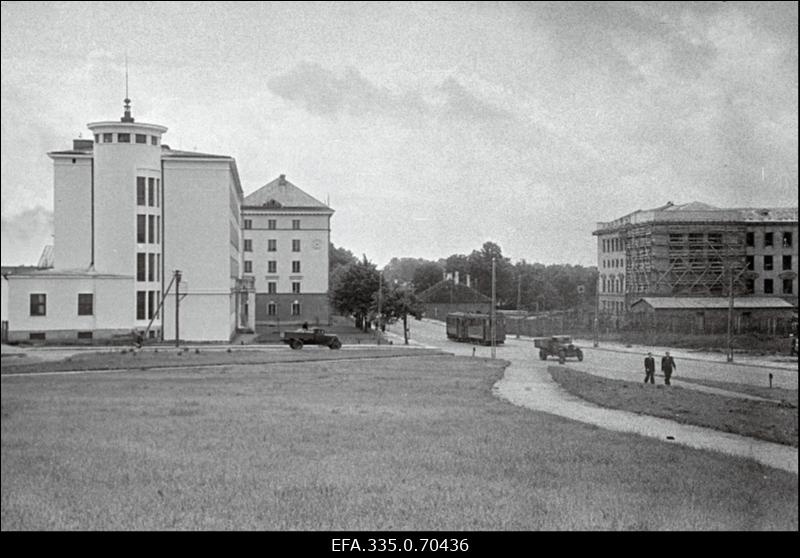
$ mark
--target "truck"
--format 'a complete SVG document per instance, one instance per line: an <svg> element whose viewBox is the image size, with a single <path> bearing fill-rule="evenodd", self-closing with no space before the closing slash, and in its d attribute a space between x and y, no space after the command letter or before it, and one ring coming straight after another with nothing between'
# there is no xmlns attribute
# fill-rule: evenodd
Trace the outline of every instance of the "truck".
<svg viewBox="0 0 800 558"><path fill-rule="evenodd" d="M574 345L571 336L558 335L556 336L534 338L534 346L539 348L539 356L541 360L545 360L550 356L557 356L560 364L564 363L567 357L576 357L579 361L583 361L583 353L580 348Z"/></svg>
<svg viewBox="0 0 800 558"><path fill-rule="evenodd" d="M327 346L331 349L340 349L342 345L341 342L336 335L326 333L324 329L317 328L311 329L301 329L281 332L281 338L282 342L288 344L292 349L297 350L301 349L305 345L323 345Z"/></svg>

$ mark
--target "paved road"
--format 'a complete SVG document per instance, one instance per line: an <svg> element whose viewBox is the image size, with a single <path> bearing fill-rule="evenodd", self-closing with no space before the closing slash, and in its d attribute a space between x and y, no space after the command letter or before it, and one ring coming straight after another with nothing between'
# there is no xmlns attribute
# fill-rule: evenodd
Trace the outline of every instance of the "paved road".
<svg viewBox="0 0 800 558"><path fill-rule="evenodd" d="M516 339L512 336L504 345L496 348L496 356L511 362L502 380L495 385L494 391L496 395L514 404L622 432L632 432L673 443L678 443L701 449L708 449L753 459L763 464L798 473L798 452L796 448L726 433L710 429L681 424L669 420L599 407L566 392L551 378L546 366L557 364L556 360L541 361L531 340ZM588 372L636 381L643 379L641 355L595 350L589 347L583 362L569 361L571 367ZM758 367L736 366L723 363L678 360L678 375L764 385L765 369ZM458 355L471 356L490 357L491 348L449 341L446 337L443 323L431 320L410 322L412 342L439 348ZM772 370L780 385L792 386L792 379L789 371ZM395 343L401 342L402 326L389 328ZM797 387L796 371L793 386ZM695 386L685 382L684 387Z"/></svg>

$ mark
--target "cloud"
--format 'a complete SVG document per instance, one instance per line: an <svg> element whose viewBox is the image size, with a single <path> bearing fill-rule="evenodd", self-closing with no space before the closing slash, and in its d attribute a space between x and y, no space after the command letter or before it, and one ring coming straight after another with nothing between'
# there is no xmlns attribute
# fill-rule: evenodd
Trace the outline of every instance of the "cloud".
<svg viewBox="0 0 800 558"><path fill-rule="evenodd" d="M46 245L53 244L53 212L40 206L39 206L8 217L2 215L2 259L3 265L33 265L37 263L38 256ZM36 254L36 261L31 260L32 254Z"/></svg>

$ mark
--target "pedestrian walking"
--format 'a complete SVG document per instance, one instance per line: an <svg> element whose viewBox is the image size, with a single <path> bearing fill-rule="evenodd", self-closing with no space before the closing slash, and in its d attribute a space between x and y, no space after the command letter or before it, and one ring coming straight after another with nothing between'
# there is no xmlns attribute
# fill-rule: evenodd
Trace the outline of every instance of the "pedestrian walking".
<svg viewBox="0 0 800 558"><path fill-rule="evenodd" d="M661 365L661 369L664 374L665 378L665 385L671 385L670 381L673 371L676 370L676 366L675 362L673 358L667 350L664 357L662 357Z"/></svg>
<svg viewBox="0 0 800 558"><path fill-rule="evenodd" d="M644 383L648 383L654 384L655 361L652 355L652 352L648 352L644 360L645 376Z"/></svg>

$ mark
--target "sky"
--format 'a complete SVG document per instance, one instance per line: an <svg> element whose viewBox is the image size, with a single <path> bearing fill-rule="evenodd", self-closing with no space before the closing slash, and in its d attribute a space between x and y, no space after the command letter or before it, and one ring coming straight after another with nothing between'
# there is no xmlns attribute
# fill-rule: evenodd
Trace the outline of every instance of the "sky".
<svg viewBox="0 0 800 558"><path fill-rule="evenodd" d="M289 181L333 208L331 241L382 266L393 257L443 258L455 253L468 254L491 239L514 261L596 265L596 222L612 220L635 210L695 200L722 207L798 206L798 10L796 2L453 3L69 2L2 2L2 265L35 264L52 237L53 166L46 152L70 148L72 139L91 136L86 123L120 118L123 108L126 54L133 115L137 121L168 126L163 142L174 148L234 156L246 195L284 173Z"/></svg>

